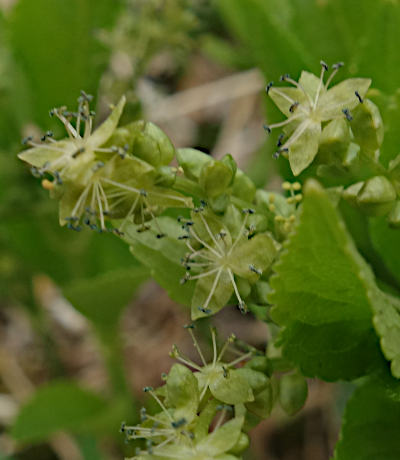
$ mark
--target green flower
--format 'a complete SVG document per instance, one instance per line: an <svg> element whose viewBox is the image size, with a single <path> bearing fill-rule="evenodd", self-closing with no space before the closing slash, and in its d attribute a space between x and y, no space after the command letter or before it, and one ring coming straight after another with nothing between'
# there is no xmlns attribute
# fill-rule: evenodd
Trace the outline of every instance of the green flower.
<svg viewBox="0 0 400 460"><path fill-rule="evenodd" d="M293 175L298 175L311 164L317 154L322 125L332 120L343 118L351 120L350 110L357 106L363 99L371 83L371 79L357 78L347 79L329 89L328 88L333 78L343 63L333 64L333 71L324 84L324 76L329 67L321 60L321 73L319 78L311 73L303 71L298 83L287 75L282 76L281 80L290 83L295 87L284 87L274 88L270 83L267 87L267 92L280 110L288 119L284 121L264 127L268 133L274 128L283 127L284 133L290 137L283 143L281 137L278 143L279 150L273 155L277 157L282 153L288 156Z"/></svg>
<svg viewBox="0 0 400 460"><path fill-rule="evenodd" d="M50 191L52 197L59 200L60 225L65 225L74 230L81 230L81 223L86 224L90 229L100 231L113 231L119 235L127 222L132 221L140 224L139 232L148 229L146 222L154 218L167 207L192 207L192 200L178 193L162 187L165 177L165 164L170 161L174 153L174 148L165 134L154 125L140 122L116 129L125 103L124 96L99 128L92 132L92 123L94 114L89 107L91 97L82 92L77 113L66 112L65 108L51 110L51 113L62 121L68 134L68 138L56 142L49 133L42 137L43 143L37 144L30 138L25 141L33 148L19 154L19 158L31 164L35 175L43 177L42 185ZM160 158L161 164L154 165L141 158L145 153L149 155L154 149L154 157ZM107 220L118 221L118 229L106 225ZM171 167L167 172L174 179ZM54 178L51 183L46 177ZM163 236L161 230L157 236Z"/></svg>
<svg viewBox="0 0 400 460"><path fill-rule="evenodd" d="M185 239L187 247L190 251L182 262L188 271L182 281L196 280L196 285L192 301L192 320L216 313L226 305L233 294L237 297L239 310L246 312L247 308L238 288L238 279L244 279L251 283L255 283L264 270L271 266L277 251L275 243L271 237L265 233L253 235L247 227L248 221L254 211L250 209L243 210L244 218L239 228L230 227L209 210L202 207L192 212L192 220L184 223L187 234L179 237Z"/></svg>

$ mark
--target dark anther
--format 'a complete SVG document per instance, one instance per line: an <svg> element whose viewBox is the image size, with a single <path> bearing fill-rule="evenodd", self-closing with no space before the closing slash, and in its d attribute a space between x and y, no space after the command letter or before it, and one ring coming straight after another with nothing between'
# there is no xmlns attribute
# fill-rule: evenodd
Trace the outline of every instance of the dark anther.
<svg viewBox="0 0 400 460"><path fill-rule="evenodd" d="M250 271L251 271L261 276L262 275L262 271L261 270L256 268L254 265L250 264L249 267Z"/></svg>
<svg viewBox="0 0 400 460"><path fill-rule="evenodd" d="M199 306L198 309L198 310L207 315L211 314L212 311L209 309Z"/></svg>
<svg viewBox="0 0 400 460"><path fill-rule="evenodd" d="M223 376L224 378L228 378L228 371L226 367L221 368L223 369Z"/></svg>
<svg viewBox="0 0 400 460"><path fill-rule="evenodd" d="M207 207L207 202L203 200L200 200L200 203L202 207Z"/></svg>
<svg viewBox="0 0 400 460"><path fill-rule="evenodd" d="M160 233L155 236L157 237L155 238L160 239L166 236L166 234L162 233Z"/></svg>
<svg viewBox="0 0 400 460"><path fill-rule="evenodd" d="M182 240L189 239L189 235L180 235L182 236L178 236L178 240Z"/></svg>
<svg viewBox="0 0 400 460"><path fill-rule="evenodd" d="M174 428L179 428L183 426L187 423L187 420L184 418L179 419L181 420L171 422L171 426Z"/></svg>
<svg viewBox="0 0 400 460"><path fill-rule="evenodd" d="M355 90L355 94L358 99L360 103L363 103L363 99L357 90L356 92Z"/></svg>
<svg viewBox="0 0 400 460"><path fill-rule="evenodd" d="M121 425L120 429L120 433L124 433L125 431L126 426L126 422L122 422Z"/></svg>
<svg viewBox="0 0 400 460"><path fill-rule="evenodd" d="M49 116L52 117L56 114L56 109L51 109L49 112Z"/></svg>
<svg viewBox="0 0 400 460"><path fill-rule="evenodd" d="M120 237L124 236L124 232L123 232L116 228L114 228L113 231L117 236L122 236Z"/></svg>
<svg viewBox="0 0 400 460"><path fill-rule="evenodd" d="M144 197L147 197L147 193L146 190L142 189L140 191L140 195Z"/></svg>
<svg viewBox="0 0 400 460"><path fill-rule="evenodd" d="M72 154L72 158L74 158L74 159L78 157L79 155L85 151L85 148L83 147L81 147Z"/></svg>
<svg viewBox="0 0 400 460"><path fill-rule="evenodd" d="M287 73L280 76L280 81L285 81L290 78L290 75Z"/></svg>
<svg viewBox="0 0 400 460"><path fill-rule="evenodd" d="M283 133L281 133L278 138L277 144L276 144L278 148L282 146L283 144L283 142L282 142L285 136Z"/></svg>
<svg viewBox="0 0 400 460"><path fill-rule="evenodd" d="M296 101L290 106L289 110L292 114L293 113L299 105L299 103L300 102Z"/></svg>
<svg viewBox="0 0 400 460"><path fill-rule="evenodd" d="M195 325L192 323L182 326L185 328L183 329L195 329Z"/></svg>
<svg viewBox="0 0 400 460"><path fill-rule="evenodd" d="M58 185L62 185L63 183L63 182L58 171L55 171L54 174L54 176Z"/></svg>
<svg viewBox="0 0 400 460"><path fill-rule="evenodd" d="M242 300L240 303L239 301L238 307L240 311L242 314L246 314L248 310L247 309L246 305Z"/></svg>
<svg viewBox="0 0 400 460"><path fill-rule="evenodd" d="M241 211L245 214L254 214L255 212L255 210L251 208L246 208Z"/></svg>
<svg viewBox="0 0 400 460"><path fill-rule="evenodd" d="M321 59L320 64L325 70L326 71L328 71L329 68L327 64L322 60Z"/></svg>
<svg viewBox="0 0 400 460"><path fill-rule="evenodd" d="M353 118L350 113L349 109L346 108L342 110L343 113L348 121L352 121Z"/></svg>
<svg viewBox="0 0 400 460"><path fill-rule="evenodd" d="M145 392L149 392L153 391L153 387L149 386L147 386L143 388L144 393Z"/></svg>
<svg viewBox="0 0 400 460"><path fill-rule="evenodd" d="M341 61L341 62L336 63L332 65L332 67L335 71L336 70L344 66L344 62Z"/></svg>
<svg viewBox="0 0 400 460"><path fill-rule="evenodd" d="M85 101L90 102L93 100L93 96L91 95L86 93L85 91L81 90L81 96Z"/></svg>
<svg viewBox="0 0 400 460"><path fill-rule="evenodd" d="M272 80L271 82L269 82L266 86L265 91L266 89L266 94L268 95L270 90L274 83Z"/></svg>
<svg viewBox="0 0 400 460"><path fill-rule="evenodd" d="M271 128L267 125L264 124L263 127L265 131L269 134L271 133Z"/></svg>
<svg viewBox="0 0 400 460"><path fill-rule="evenodd" d="M28 136L21 141L22 145L26 145L33 140L33 136Z"/></svg>

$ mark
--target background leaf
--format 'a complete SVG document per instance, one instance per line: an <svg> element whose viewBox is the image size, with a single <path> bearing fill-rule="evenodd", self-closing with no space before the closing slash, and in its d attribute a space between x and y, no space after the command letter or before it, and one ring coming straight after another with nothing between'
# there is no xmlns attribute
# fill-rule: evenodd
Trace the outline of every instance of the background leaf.
<svg viewBox="0 0 400 460"><path fill-rule="evenodd" d="M17 440L24 442L38 442L45 439L53 433L59 430L69 430L77 432L82 431L89 430L91 423L96 422L97 417L106 410L106 402L101 398L93 393L78 386L72 383L60 381L42 387L37 390L32 399L22 406L12 429L11 435Z"/></svg>
<svg viewBox="0 0 400 460"><path fill-rule="evenodd" d="M400 389L398 384L394 384L388 389L376 382L369 382L358 388L352 396L347 405L339 442L336 448L334 460L397 460L400 456L400 439L398 435L398 428L400 424ZM391 392L398 396L396 400Z"/></svg>

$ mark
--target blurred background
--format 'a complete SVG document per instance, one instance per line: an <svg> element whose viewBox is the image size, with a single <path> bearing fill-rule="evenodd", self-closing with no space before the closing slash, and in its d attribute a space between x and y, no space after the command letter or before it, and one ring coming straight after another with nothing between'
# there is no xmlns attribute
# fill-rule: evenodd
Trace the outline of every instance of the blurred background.
<svg viewBox="0 0 400 460"><path fill-rule="evenodd" d="M175 342L190 355L194 353L182 326L189 321L189 310L169 299L163 288L151 280L150 273L131 255L127 246L116 237L89 232L74 233L58 225L57 206L16 156L26 133L43 133L47 128L62 136L62 130L48 116L49 109L62 105L74 108L81 89L93 95L98 124L107 116L109 105L126 93L128 100L122 123L141 118L151 120L165 130L177 147L194 147L216 157L231 153L259 187L279 189L282 180L292 179L285 160L272 160L276 138L266 139L262 122L279 120L279 113L269 104L263 90L267 82L287 72L297 78L302 68L319 74L320 58L329 63L345 61L340 79L354 75L373 78L373 88L387 128L400 123L400 54L400 0L165 0L0 0L0 460L120 460L133 453L119 432L120 422L137 422L138 408L149 402L143 397L142 386L161 384L160 374L172 365L168 352ZM246 460L329 460L338 434L341 411L352 387L310 381L310 397L304 410L293 419L278 411L252 432L252 445ZM223 337L234 331L240 338L263 350L268 334L264 323L227 308L213 319ZM398 148L394 138L387 134L383 150L383 163ZM199 336L207 348L209 338Z"/></svg>

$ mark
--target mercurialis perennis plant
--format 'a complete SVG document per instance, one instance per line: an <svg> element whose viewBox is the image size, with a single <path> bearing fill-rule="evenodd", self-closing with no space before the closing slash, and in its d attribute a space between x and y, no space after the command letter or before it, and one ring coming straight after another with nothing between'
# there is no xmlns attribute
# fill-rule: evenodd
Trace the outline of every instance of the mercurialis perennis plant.
<svg viewBox="0 0 400 460"><path fill-rule="evenodd" d="M380 94L369 78L350 78L336 83L342 63L329 66L322 61L319 76L303 70L298 80L284 74L281 87L268 83L266 93L287 119L265 125L268 135L274 136L274 128L282 128L274 158L286 157L297 180L282 180L282 192L258 189L229 154L219 160L192 148L176 149L163 131L149 121L135 121L119 127L125 100L121 99L104 122L94 129L91 97L82 91L76 113L64 107L49 112L63 123L68 137L57 141L49 131L40 140L24 139L29 148L18 154L59 204L60 224L76 231L112 232L128 244L134 256L147 268L173 299L190 308L191 321L211 317L227 306L236 306L242 314L253 314L268 325L269 333L266 350L255 350L232 335L220 345L215 328L211 328L211 359L195 337L195 322L185 326L192 339L199 359L189 360L174 345L171 355L177 361L163 377L163 386L144 389L155 401L159 411L151 414L143 408L138 425L123 424L121 430L136 449L135 460L191 459L196 460L240 460L249 443L248 432L276 408L292 416L307 402L307 377L333 381L357 381L357 387L345 412L341 436L335 452L335 460L399 459L398 429L400 425L400 306L399 248L389 246L400 226L400 155L381 163L385 129L378 105ZM388 416L391 423L381 424Z"/></svg>

